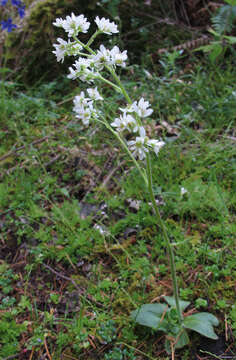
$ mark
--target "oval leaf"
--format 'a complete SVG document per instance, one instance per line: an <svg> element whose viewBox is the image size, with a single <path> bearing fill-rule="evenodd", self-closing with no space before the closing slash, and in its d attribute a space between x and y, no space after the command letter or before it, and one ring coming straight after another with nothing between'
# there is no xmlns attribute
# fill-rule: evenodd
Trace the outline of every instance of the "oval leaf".
<svg viewBox="0 0 236 360"><path fill-rule="evenodd" d="M212 314L203 312L204 313L199 313L191 315L185 318L183 322L184 327L190 329L199 333L204 336L214 340L217 340L218 338L214 331L213 326L217 326L219 322L218 323L218 319L214 316Z"/></svg>
<svg viewBox="0 0 236 360"><path fill-rule="evenodd" d="M132 319L139 324L142 325L149 327L156 330L158 329L163 330L160 326L160 322L163 315L167 310L168 312L168 306L163 304L144 304L138 309L134 311L132 311L131 316Z"/></svg>
<svg viewBox="0 0 236 360"><path fill-rule="evenodd" d="M164 296L165 301L172 307L176 308L175 299L174 297ZM179 303L181 312L185 310L190 304L190 302L186 301L179 300Z"/></svg>

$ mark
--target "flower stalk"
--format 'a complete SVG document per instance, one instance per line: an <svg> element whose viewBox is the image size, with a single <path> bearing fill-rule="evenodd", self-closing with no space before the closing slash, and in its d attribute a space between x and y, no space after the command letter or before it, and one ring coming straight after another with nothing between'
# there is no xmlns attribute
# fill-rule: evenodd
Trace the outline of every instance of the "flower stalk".
<svg viewBox="0 0 236 360"><path fill-rule="evenodd" d="M170 262L171 274L173 286L173 290L176 307L176 308L178 319L179 324L181 324L183 319L182 313L180 308L179 299L179 293L177 279L175 262L174 257L173 247L172 246L164 223L161 217L160 212L156 203L155 197L154 195L152 182L152 178L151 161L150 156L148 153L146 161L147 167L148 189L150 197L155 213L157 220L157 222L162 232L164 238L167 251L169 256Z"/></svg>

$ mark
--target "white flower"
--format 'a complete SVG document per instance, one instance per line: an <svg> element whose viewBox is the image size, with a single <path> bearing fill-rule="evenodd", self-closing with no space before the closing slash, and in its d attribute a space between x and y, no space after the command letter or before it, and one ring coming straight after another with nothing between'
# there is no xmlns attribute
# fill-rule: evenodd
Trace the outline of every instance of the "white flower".
<svg viewBox="0 0 236 360"><path fill-rule="evenodd" d="M75 36L80 32L87 33L90 24L84 16L84 15L75 16L73 12L71 15L72 16L66 16L66 19L63 21L62 22L60 18L57 25L55 26L62 26L67 33L68 31L68 36L71 37L71 36Z"/></svg>
<svg viewBox="0 0 236 360"><path fill-rule="evenodd" d="M116 127L118 132L123 132L121 131L127 130L130 132L137 132L139 129L139 125L138 127L136 120L130 115L124 114L119 116L121 117L119 118L115 118L114 122L111 123L111 126Z"/></svg>
<svg viewBox="0 0 236 360"><path fill-rule="evenodd" d="M160 150L165 144L165 142L153 139L151 139L147 141L147 145L153 148L154 151L157 156Z"/></svg>
<svg viewBox="0 0 236 360"><path fill-rule="evenodd" d="M133 151L133 155L136 157L137 155L141 161L142 160L146 157L146 153L150 152L147 146L148 137L146 136L145 129L142 127L139 128L140 134L141 135L134 140L128 141L128 146L129 146L131 151Z"/></svg>
<svg viewBox="0 0 236 360"><path fill-rule="evenodd" d="M93 107L93 102L91 101L87 103L86 102L80 106L76 107L73 109L76 113L76 118L81 119L84 125L88 125L91 118L97 116L97 114L94 108Z"/></svg>
<svg viewBox="0 0 236 360"><path fill-rule="evenodd" d="M55 50L51 52L53 52L56 55L57 59L58 62L62 61L63 63L64 59L64 55L65 56L67 52L68 43L62 39L61 38L57 38L57 40L59 44L53 44L53 47L55 47Z"/></svg>
<svg viewBox="0 0 236 360"><path fill-rule="evenodd" d="M104 45L100 45L100 47L95 56L94 54L91 58L93 62L95 67L99 70L102 70L105 65L112 65L124 67L126 66L125 62L127 59L127 51L121 52L117 46L113 47L113 49L109 50L104 47Z"/></svg>
<svg viewBox="0 0 236 360"><path fill-rule="evenodd" d="M112 63L111 58L110 51L103 46L105 45L100 45L100 47L98 51L97 50L97 54L91 57L91 61L93 62L95 67L99 70L102 70L105 65L111 65Z"/></svg>
<svg viewBox="0 0 236 360"><path fill-rule="evenodd" d="M102 226L98 224L96 224L92 227L95 227L93 228L100 232L100 234L106 236L104 235L109 235L109 232Z"/></svg>
<svg viewBox="0 0 236 360"><path fill-rule="evenodd" d="M69 67L70 74L67 75L68 78L74 80L78 77L77 73L76 69L75 71L72 67Z"/></svg>
<svg viewBox="0 0 236 360"><path fill-rule="evenodd" d="M53 44L53 47L55 47L55 51L51 51L56 55L58 63L60 61L64 62L64 57L67 55L72 56L70 55L75 55L81 51L82 47L81 45L76 43L77 42L71 42L70 40L67 42L60 38L57 38L58 44Z"/></svg>
<svg viewBox="0 0 236 360"><path fill-rule="evenodd" d="M143 118L148 116L152 114L153 110L147 108L151 105L150 104L149 102L144 100L144 98L141 98L138 103L137 101L136 101L130 105L129 103L126 107L127 108L118 108L124 113L131 113L135 112L138 116L143 117Z"/></svg>
<svg viewBox="0 0 236 360"><path fill-rule="evenodd" d="M149 102L144 100L144 98L141 98L137 104L137 101L135 101L132 105L133 110L142 118L147 117L151 115L153 111L152 109L148 109L148 108L150 105L150 103Z"/></svg>
<svg viewBox="0 0 236 360"><path fill-rule="evenodd" d="M99 100L103 100L103 98L99 93L97 89L97 87L95 88L88 88L87 90L88 96L89 94L90 99L97 101Z"/></svg>
<svg viewBox="0 0 236 360"><path fill-rule="evenodd" d="M126 49L125 51L121 52L117 46L116 45L110 52L112 64L123 67L127 66L126 65L125 61L126 61L128 57L127 58L127 53Z"/></svg>
<svg viewBox="0 0 236 360"><path fill-rule="evenodd" d="M55 22L53 22L53 25L57 27L62 27L62 29L65 21L66 20L64 20L61 18L57 18Z"/></svg>
<svg viewBox="0 0 236 360"><path fill-rule="evenodd" d="M92 118L96 118L99 116L99 112L93 107L93 101L88 101L91 99L85 97L83 90L79 95L76 96L73 101L75 106L74 107L73 109L76 114L76 118L82 120L82 123L87 126Z"/></svg>
<svg viewBox="0 0 236 360"><path fill-rule="evenodd" d="M188 189L187 191L184 187L181 187L181 196L182 196L187 193L188 193Z"/></svg>
<svg viewBox="0 0 236 360"><path fill-rule="evenodd" d="M92 115L92 112L90 108L89 107L83 108L81 106L80 112L77 112L76 118L80 119L84 125L89 125L90 119Z"/></svg>
<svg viewBox="0 0 236 360"><path fill-rule="evenodd" d="M118 132L122 132L122 131L126 130L127 126L126 116L124 116L120 115L120 118L115 118L114 122L111 123L111 126L116 127L116 129Z"/></svg>
<svg viewBox="0 0 236 360"><path fill-rule="evenodd" d="M95 20L95 22L97 25L99 30L104 33L108 34L117 33L119 32L117 28L117 26L114 22L110 22L110 20L103 17L104 18L99 19L98 15Z"/></svg>
<svg viewBox="0 0 236 360"><path fill-rule="evenodd" d="M125 113L133 113L134 111L133 104L129 104L124 108L119 108L119 111L120 109L123 113L127 114Z"/></svg>
<svg viewBox="0 0 236 360"><path fill-rule="evenodd" d="M70 42L70 39L67 46L67 51L66 55L73 56L78 55L80 52L82 48L83 47L79 44L75 42Z"/></svg>
<svg viewBox="0 0 236 360"><path fill-rule="evenodd" d="M147 142L148 138L146 135L146 132L144 127L142 125L140 128L139 126L139 131L140 137L142 137L146 139Z"/></svg>
<svg viewBox="0 0 236 360"><path fill-rule="evenodd" d="M92 59L82 58L81 57L73 64L75 68L74 70L71 66L69 69L70 73L67 77L74 80L74 79L79 78L83 81L87 81L90 82L94 80L99 74L94 72L93 69L91 69L89 68L91 64Z"/></svg>
<svg viewBox="0 0 236 360"><path fill-rule="evenodd" d="M127 130L129 130L131 132L137 132L139 129L139 127L134 117L129 114L126 114L124 115L126 119L126 124Z"/></svg>
<svg viewBox="0 0 236 360"><path fill-rule="evenodd" d="M80 108L85 106L89 103L88 102L89 99L85 97L85 95L83 91L80 94L80 95L75 96L74 101L73 99L74 106L73 110L76 111L76 109L80 109Z"/></svg>

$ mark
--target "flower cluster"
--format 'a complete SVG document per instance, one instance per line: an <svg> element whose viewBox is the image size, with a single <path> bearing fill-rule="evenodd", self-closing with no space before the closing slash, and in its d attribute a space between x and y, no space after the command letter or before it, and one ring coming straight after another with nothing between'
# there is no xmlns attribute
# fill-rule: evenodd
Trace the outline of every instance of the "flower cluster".
<svg viewBox="0 0 236 360"><path fill-rule="evenodd" d="M80 31L81 32L85 33L88 31L90 24L84 16L85 15L75 16L73 12L71 15L72 16L67 16L65 20L61 19L62 18L57 18L53 25L63 28L68 34L69 37L73 37L78 35Z"/></svg>
<svg viewBox="0 0 236 360"><path fill-rule="evenodd" d="M58 63L59 61L63 62L65 56L69 56L73 55L74 56L78 54L81 51L82 47L82 46L74 41L75 42L71 42L70 39L68 42L60 38L57 39L58 43L59 44L53 44L53 47L55 47L55 50L52 52L56 55Z"/></svg>
<svg viewBox="0 0 236 360"><path fill-rule="evenodd" d="M25 15L25 7L24 3L20 0L11 0L11 5L17 9L17 12L20 18L23 18ZM12 22L12 18L10 16L7 20L3 20L0 22L2 29L3 30L7 30L7 32L10 32L18 26ZM8 0L1 0L0 3L0 5L6 7Z"/></svg>
<svg viewBox="0 0 236 360"><path fill-rule="evenodd" d="M138 102L136 101L130 105L130 104L125 108L120 108L123 114L119 118L115 118L114 122L111 123L111 126L115 127L118 132L122 132L126 130L131 133L139 133L135 140L128 141L127 144L135 157L138 156L141 161L146 157L146 153L147 153L151 147L157 155L160 149L165 143L154 139L149 139L146 134L144 127L139 125L137 121L137 116L140 118L145 118L152 114L153 111L150 107L149 102L144 100L142 97Z"/></svg>
<svg viewBox="0 0 236 360"><path fill-rule="evenodd" d="M87 91L88 97L86 97L84 92L83 91L78 95L74 98L73 103L74 101L74 105L73 109L76 114L76 118L80 119L84 125L88 126L91 118L97 119L95 118L97 118L99 114L97 110L95 109L94 105L94 101L103 100L102 96L98 92L97 88L88 88Z"/></svg>
<svg viewBox="0 0 236 360"><path fill-rule="evenodd" d="M157 156L160 150L165 144L163 141L154 139L149 139L146 135L146 133L144 127L140 127L139 130L139 136L134 140L128 141L128 145L130 149L135 157L138 156L140 160L143 160L146 156L146 155L151 147Z"/></svg>
<svg viewBox="0 0 236 360"><path fill-rule="evenodd" d="M97 31L90 39L87 44L83 44L76 36L80 33L87 33L90 25L84 15L75 16L73 12L71 16L67 16L66 19L57 18L53 24L57 27L63 28L68 35L69 39L68 42L60 38L57 39L58 43L53 45L55 49L53 52L56 56L58 61L64 61L64 57L68 55L79 56L69 70L68 78L75 80L80 79L81 81L90 83L99 80L107 81L100 75L100 71L107 70L113 75L117 66L126 67L127 51L121 52L119 48L115 45L110 51L103 44L95 51L91 49L89 45L93 42L94 38L100 33L110 34L117 33L118 29L116 24L107 19L96 17L95 22L97 26ZM150 103L142 98L128 105L124 108L120 108L121 115L110 124L115 130L120 137L124 131L137 135L135 140L127 141L127 145L134 156L142 160L144 159L151 148L157 154L165 142L153 139L149 139L140 120L150 116L153 111L150 107ZM88 126L91 119L98 119L100 114L94 106L94 101L103 100L96 87L87 89L87 97L83 91L74 98L74 105L73 109L76 114L76 118L80 119L84 125ZM119 84L116 88L122 91ZM73 41L69 40L73 37Z"/></svg>
<svg viewBox="0 0 236 360"><path fill-rule="evenodd" d="M97 16L95 20L95 22L97 25L100 32L108 34L117 33L119 32L117 26L114 22L110 22L110 20L104 18L104 17L101 19Z"/></svg>
<svg viewBox="0 0 236 360"><path fill-rule="evenodd" d="M65 20L61 19L62 18L57 18L53 25L63 28L68 34L69 37L73 37L78 35L80 32L87 33L88 30L90 26L90 24L84 16L84 15L75 16L72 12L71 16L67 16ZM101 19L97 16L95 20L96 25L97 23L98 30L99 32L108 34L117 33L118 33L117 25L113 22L111 22L107 19L103 18Z"/></svg>
<svg viewBox="0 0 236 360"><path fill-rule="evenodd" d="M70 73L68 78L91 82L99 76L99 72L106 66L111 66L115 68L116 66L125 67L127 58L127 51L121 52L117 46L115 46L110 50L101 45L97 52L91 51L79 57L72 67L69 68ZM80 55L84 44L82 45L80 41L76 38L79 33L87 33L90 25L85 16L83 15L75 16L73 12L71 16L67 16L66 19L58 18L56 20L53 24L57 27L62 28L67 33L69 38L73 37L74 41L69 40L68 42L60 38L57 39L58 43L53 45L55 49L53 52L56 56L58 61L64 62L65 56L75 56ZM95 21L97 28L96 36L100 33L110 34L118 32L117 25L109 20L108 19L96 17Z"/></svg>
<svg viewBox="0 0 236 360"><path fill-rule="evenodd" d="M127 51L121 52L117 46L110 50L106 49L102 44L97 52L97 53L90 55L86 57L79 57L75 62L72 67L69 68L70 73L67 77L74 80L77 79L90 82L93 81L100 76L99 73L105 66L111 66L113 67L118 66L125 67L125 61L127 58ZM64 61L64 56L69 53L68 48L71 48L71 44L66 44L64 43L59 45L60 47L53 52L57 54L57 59L63 59ZM75 51L76 52L71 55L75 55L79 48L78 49L79 44L76 44ZM58 39L59 42L63 39ZM59 46L54 44L54 47Z"/></svg>

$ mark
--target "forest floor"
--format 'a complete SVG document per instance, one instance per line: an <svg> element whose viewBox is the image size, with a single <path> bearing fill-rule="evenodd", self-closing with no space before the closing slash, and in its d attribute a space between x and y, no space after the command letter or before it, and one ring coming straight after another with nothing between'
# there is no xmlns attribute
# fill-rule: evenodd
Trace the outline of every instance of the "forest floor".
<svg viewBox="0 0 236 360"><path fill-rule="evenodd" d="M72 88L69 79L61 78L53 82L25 90L18 82L3 82L0 100L1 123L0 142L0 359L46 359L50 360L91 359L122 360L171 359L164 349L164 334L134 324L130 317L131 311L146 303L162 301L165 295L173 295L169 264L162 236L157 226L143 181L126 155L120 149L118 141L101 124L85 127L72 114L72 98L84 88ZM203 338L197 333L191 334L191 345L175 352L175 359L187 360L236 359L235 339L236 335L236 255L235 238L236 182L235 177L236 135L235 131L236 103L236 66L226 60L222 66L202 65L194 57L192 67L181 64L172 69L167 65L146 73L140 66L129 67L121 76L134 101L142 96L151 102L154 111L151 122L147 124L148 131L156 138L162 138L166 143L157 157L153 155L152 160L154 189L157 202L173 244L181 299L192 302L186 312L209 311L219 319L219 325L215 330L220 339L216 341ZM123 99L105 86L101 89L105 98L103 109L111 116L117 116L117 108L123 105Z"/></svg>

